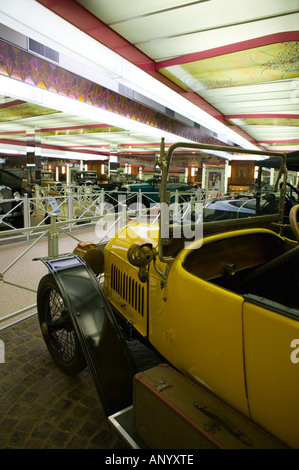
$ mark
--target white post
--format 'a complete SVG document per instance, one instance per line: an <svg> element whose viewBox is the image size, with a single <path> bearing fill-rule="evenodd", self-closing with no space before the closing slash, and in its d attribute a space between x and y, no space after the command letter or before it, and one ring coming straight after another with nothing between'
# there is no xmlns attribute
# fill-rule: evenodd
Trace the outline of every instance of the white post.
<svg viewBox="0 0 299 470"><path fill-rule="evenodd" d="M206 164L203 164L202 175L202 189L205 189L206 185Z"/></svg>
<svg viewBox="0 0 299 470"><path fill-rule="evenodd" d="M73 219L73 202L72 191L69 187L68 190L67 194L68 206L68 219L71 220ZM70 227L71 229L71 224Z"/></svg>
<svg viewBox="0 0 299 470"><path fill-rule="evenodd" d="M104 214L104 208L105 196L104 189L101 189L100 198L100 216L103 216Z"/></svg>
<svg viewBox="0 0 299 470"><path fill-rule="evenodd" d="M125 227L127 224L127 205L124 204L122 207L121 216L121 221L120 219L121 224L121 228Z"/></svg>
<svg viewBox="0 0 299 470"><path fill-rule="evenodd" d="M175 200L174 213L173 215L175 219L178 219L179 215L179 194L177 189L175 195Z"/></svg>
<svg viewBox="0 0 299 470"><path fill-rule="evenodd" d="M140 221L142 210L142 196L141 189L139 189L137 197L137 217L139 221Z"/></svg>
<svg viewBox="0 0 299 470"><path fill-rule="evenodd" d="M69 186L70 186L70 166L67 162L66 167L66 185Z"/></svg>
<svg viewBox="0 0 299 470"><path fill-rule="evenodd" d="M225 163L224 180L224 194L228 193L227 192L228 186L228 170L229 162L228 159Z"/></svg>
<svg viewBox="0 0 299 470"><path fill-rule="evenodd" d="M188 183L188 168L185 168L184 181L186 183Z"/></svg>
<svg viewBox="0 0 299 470"><path fill-rule="evenodd" d="M274 178L275 170L276 169L272 168L270 170L270 185L274 185Z"/></svg>
<svg viewBox="0 0 299 470"><path fill-rule="evenodd" d="M23 218L24 228L26 228L30 227L30 203L28 199L28 195L29 194L25 193L23 201ZM26 231L26 237L27 241L29 241L30 235L29 231Z"/></svg>
<svg viewBox="0 0 299 470"><path fill-rule="evenodd" d="M143 178L142 167L139 167L139 178L142 182Z"/></svg>
<svg viewBox="0 0 299 470"><path fill-rule="evenodd" d="M58 230L56 222L56 214L52 213L50 215L50 221L51 219L48 235L48 256L57 256L59 252L58 245Z"/></svg>

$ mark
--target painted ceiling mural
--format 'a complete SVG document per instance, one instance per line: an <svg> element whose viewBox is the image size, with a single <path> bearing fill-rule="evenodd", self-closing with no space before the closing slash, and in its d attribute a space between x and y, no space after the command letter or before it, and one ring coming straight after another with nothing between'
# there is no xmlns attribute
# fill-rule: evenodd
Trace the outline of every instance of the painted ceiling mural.
<svg viewBox="0 0 299 470"><path fill-rule="evenodd" d="M195 61L178 65L175 65L160 69L160 72L169 78L187 91L194 91L200 94L201 90L227 87L285 79L297 78L299 69L299 42L292 41L290 42L274 44L265 46Z"/></svg>

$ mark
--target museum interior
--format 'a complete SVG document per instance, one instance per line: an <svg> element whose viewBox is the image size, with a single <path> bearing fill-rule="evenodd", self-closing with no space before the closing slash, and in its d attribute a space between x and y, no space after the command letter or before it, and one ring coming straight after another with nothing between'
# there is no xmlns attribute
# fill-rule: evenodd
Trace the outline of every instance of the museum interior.
<svg viewBox="0 0 299 470"><path fill-rule="evenodd" d="M299 0L196 0L9 0L0 0L0 387L1 392L0 449L102 449L118 463L123 463L117 451L159 449L162 464L164 449L274 449L299 448L299 411L296 395L299 385L299 277L298 272L299 206Z"/></svg>

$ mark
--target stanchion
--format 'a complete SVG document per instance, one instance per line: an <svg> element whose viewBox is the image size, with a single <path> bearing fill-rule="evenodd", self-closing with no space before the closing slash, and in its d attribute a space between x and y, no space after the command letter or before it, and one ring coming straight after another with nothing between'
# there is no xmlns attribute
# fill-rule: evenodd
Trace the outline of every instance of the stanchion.
<svg viewBox="0 0 299 470"><path fill-rule="evenodd" d="M48 234L48 255L51 256L57 256L59 252L58 247L58 229L56 219L56 214L52 213L50 213L50 226Z"/></svg>

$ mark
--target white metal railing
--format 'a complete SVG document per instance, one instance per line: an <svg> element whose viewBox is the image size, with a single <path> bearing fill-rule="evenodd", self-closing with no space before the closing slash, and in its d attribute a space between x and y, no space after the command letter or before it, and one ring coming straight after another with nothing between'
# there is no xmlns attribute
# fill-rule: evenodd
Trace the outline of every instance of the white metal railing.
<svg viewBox="0 0 299 470"><path fill-rule="evenodd" d="M11 229L6 241L11 243L14 235L19 238L21 234L28 242L32 234L32 230L26 230L22 232L16 229L25 229L36 226L46 225L50 223L50 213L54 212L58 222L68 220L68 228L71 232L73 227L79 223L83 223L83 219L100 216L106 211L117 211L121 210L122 206L126 205L140 215L146 211L149 207L154 208L159 206L158 197L158 192L139 192L127 194L115 191L109 192L102 190L96 193L89 191L83 191L82 186L75 189L66 188L62 194L43 190L36 191L36 197L30 197L26 196L13 199L0 199L0 235L1 231ZM171 201L179 203L183 197L192 200L203 202L206 196L203 191L199 190L195 192L181 192L177 191L171 194ZM1 208L5 207L6 203L15 205L6 212L1 214ZM11 218L11 217L17 210L18 214L17 226ZM1 243L4 244L5 239L1 235ZM84 223L90 222L85 220Z"/></svg>
<svg viewBox="0 0 299 470"><path fill-rule="evenodd" d="M22 234L30 232L38 235L36 239L20 254L1 271L0 276L0 295L1 293L1 286L6 284L14 288L26 290L30 292L36 293L36 290L24 286L18 283L13 282L6 280L6 275L11 268L22 259L24 255L30 251L42 238L47 237L48 241L48 257L56 257L59 253L58 244L59 234L62 233L69 236L78 242L82 241L73 234L66 231L64 227L68 225L77 222L77 219L62 221L57 221L57 215L54 213L50 213L50 225L41 225L33 227L28 227L20 229L15 229L15 233L22 233ZM11 313L0 318L0 328L2 323L9 321L14 318L16 318L30 310L36 307L36 303ZM119 223L120 227L126 225L127 219L126 207L124 206L123 211L116 218L114 224ZM105 216L92 216L94 217L81 218L82 223L92 220L94 223ZM108 237L111 227L111 226L103 233L99 242ZM0 236L5 236L9 231L1 231Z"/></svg>

